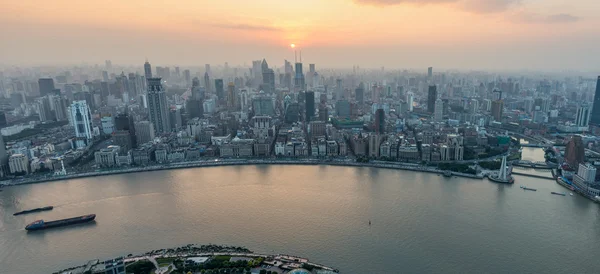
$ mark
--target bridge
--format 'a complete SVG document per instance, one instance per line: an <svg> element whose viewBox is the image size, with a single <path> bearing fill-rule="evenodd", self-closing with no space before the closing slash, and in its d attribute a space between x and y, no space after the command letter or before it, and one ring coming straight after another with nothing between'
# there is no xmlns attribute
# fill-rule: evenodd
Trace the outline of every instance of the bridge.
<svg viewBox="0 0 600 274"><path fill-rule="evenodd" d="M541 169L552 169L546 162L538 161L534 162L525 160L519 160L521 161L517 161L513 162L514 167L515 166L528 168Z"/></svg>
<svg viewBox="0 0 600 274"><path fill-rule="evenodd" d="M521 147L525 147L540 148L546 148L550 145L544 144L533 144L529 143L531 144L521 144L520 143Z"/></svg>
<svg viewBox="0 0 600 274"><path fill-rule="evenodd" d="M517 172L513 171L512 174L515 175L525 176L530 177L544 179L554 180L554 178L550 176L546 176L534 174L526 173Z"/></svg>

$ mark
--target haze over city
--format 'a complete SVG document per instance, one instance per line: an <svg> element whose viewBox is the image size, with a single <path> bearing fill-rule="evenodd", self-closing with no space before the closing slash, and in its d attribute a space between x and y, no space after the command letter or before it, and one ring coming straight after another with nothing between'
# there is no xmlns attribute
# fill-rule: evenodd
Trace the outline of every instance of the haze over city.
<svg viewBox="0 0 600 274"><path fill-rule="evenodd" d="M148 57L155 63L189 66L207 63L228 63L232 65L244 65L259 57L278 63L284 59L293 60L293 52L289 46L293 42L302 50L306 62L319 63L321 67L352 67L421 68L432 66L439 68L511 70L584 71L596 68L600 60L593 50L600 41L600 2L591 0L562 1L558 0L331 0L284 1L276 0L246 1L179 1L167 4L162 1L149 0L119 1L54 1L40 6L38 1L27 0L21 1L8 0L4 2L0 16L0 34L3 38L0 48L0 65L30 65L99 64L110 58L115 64L134 65Z"/></svg>

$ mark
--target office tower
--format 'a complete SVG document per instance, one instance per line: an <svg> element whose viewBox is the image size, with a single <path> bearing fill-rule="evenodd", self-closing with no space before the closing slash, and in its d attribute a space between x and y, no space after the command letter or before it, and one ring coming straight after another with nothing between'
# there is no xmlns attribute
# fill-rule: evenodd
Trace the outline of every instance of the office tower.
<svg viewBox="0 0 600 274"><path fill-rule="evenodd" d="M40 95L42 96L51 95L49 94L54 94L55 87L54 84L54 80L51 78L41 78L38 80Z"/></svg>
<svg viewBox="0 0 600 274"><path fill-rule="evenodd" d="M205 72L204 77L205 88L206 90L209 94L212 93L211 85L210 81L210 77L208 72ZM215 82L216 84L216 79ZM222 80L221 81L222 83Z"/></svg>
<svg viewBox="0 0 600 274"><path fill-rule="evenodd" d="M305 89L305 80L302 67L302 63L296 63L295 66L295 73L294 84L296 91L300 91Z"/></svg>
<svg viewBox="0 0 600 274"><path fill-rule="evenodd" d="M8 125L5 112L4 111L0 111L0 128L6 127Z"/></svg>
<svg viewBox="0 0 600 274"><path fill-rule="evenodd" d="M227 107L230 111L234 111L236 109L237 103L237 97L235 93L235 87L234 83L230 82L228 85L227 100Z"/></svg>
<svg viewBox="0 0 600 274"><path fill-rule="evenodd" d="M327 122L328 120L328 114L329 116L327 105L325 104L320 104L319 107L319 121Z"/></svg>
<svg viewBox="0 0 600 274"><path fill-rule="evenodd" d="M414 93L412 92L408 92L406 96L406 100L408 107L408 111L411 112L413 111L414 99Z"/></svg>
<svg viewBox="0 0 600 274"><path fill-rule="evenodd" d="M565 150L565 160L570 166L574 168L580 166L578 165L584 163L585 153L585 149L581 135L573 135L567 144Z"/></svg>
<svg viewBox="0 0 600 274"><path fill-rule="evenodd" d="M148 103L148 109L150 121L153 123L155 132L158 135L162 133L169 132L171 128L170 121L168 114L168 109L169 111L166 95L163 89L161 82L161 78L149 78L148 81L147 99Z"/></svg>
<svg viewBox="0 0 600 274"><path fill-rule="evenodd" d="M306 114L305 112L306 118L306 122L309 122L314 120L315 108L315 95L313 91L307 91L305 94L305 108Z"/></svg>
<svg viewBox="0 0 600 274"><path fill-rule="evenodd" d="M176 131L182 127L183 126L183 122L181 110L180 108L173 108L175 109L170 109L169 115L170 123L172 127L173 130Z"/></svg>
<svg viewBox="0 0 600 274"><path fill-rule="evenodd" d="M435 109L435 105L437 98L437 88L435 85L431 85L430 87L429 85L428 96L427 111L431 113L434 113Z"/></svg>
<svg viewBox="0 0 600 274"><path fill-rule="evenodd" d="M479 101L476 99L471 99L470 103L469 104L469 109L471 113L477 113L477 112L479 109Z"/></svg>
<svg viewBox="0 0 600 274"><path fill-rule="evenodd" d="M175 69L175 77L179 79L181 76L180 71L180 67L176 66Z"/></svg>
<svg viewBox="0 0 600 274"><path fill-rule="evenodd" d="M273 100L269 97L265 96L264 94L260 94L260 95L252 100L252 106L254 113L255 116L269 116L273 117L275 116L275 112L273 104Z"/></svg>
<svg viewBox="0 0 600 274"><path fill-rule="evenodd" d="M109 75L107 71L102 71L102 77L103 81L107 81L105 82L109 81Z"/></svg>
<svg viewBox="0 0 600 274"><path fill-rule="evenodd" d="M152 123L148 121L141 121L136 123L135 122L136 141L138 145L139 145L152 141L155 137L155 132L154 127Z"/></svg>
<svg viewBox="0 0 600 274"><path fill-rule="evenodd" d="M205 74L209 74L210 75L212 74L210 64L205 64Z"/></svg>
<svg viewBox="0 0 600 274"><path fill-rule="evenodd" d="M431 79L432 77L433 68L431 67L429 67L428 70L428 78Z"/></svg>
<svg viewBox="0 0 600 274"><path fill-rule="evenodd" d="M580 106L577 111L576 117L576 121L575 122L578 127L586 127L588 126L590 114L590 110L588 106Z"/></svg>
<svg viewBox="0 0 600 274"><path fill-rule="evenodd" d="M0 177L5 177L8 173L8 158L9 160L8 154L6 150L6 146L3 139L3 137L0 133Z"/></svg>
<svg viewBox="0 0 600 274"><path fill-rule="evenodd" d="M364 102L364 84L361 82L358 87L358 88L355 89L355 98L359 105L359 106L363 106Z"/></svg>
<svg viewBox="0 0 600 274"><path fill-rule="evenodd" d="M186 102L186 114L187 112L189 119L197 117L202 118L203 116L204 111L203 106L203 100L197 99L193 97L190 97Z"/></svg>
<svg viewBox="0 0 600 274"><path fill-rule="evenodd" d="M152 78L152 69L150 64L147 60L144 65L144 75L146 80Z"/></svg>
<svg viewBox="0 0 600 274"><path fill-rule="evenodd" d="M49 97L50 103L54 110L54 116L57 122L58 121L64 121L68 120L66 111L67 109L66 103L64 99L60 96L54 95L50 96Z"/></svg>
<svg viewBox="0 0 600 274"><path fill-rule="evenodd" d="M336 116L340 118L350 118L351 114L351 108L350 103L346 100L340 100L335 103L336 112Z"/></svg>
<svg viewBox="0 0 600 274"><path fill-rule="evenodd" d="M74 101L71 105L70 109L71 113L71 122L75 130L75 144L76 148L81 148L86 146L91 143L93 137L92 130L92 120L90 110L87 105L86 101Z"/></svg>
<svg viewBox="0 0 600 274"><path fill-rule="evenodd" d="M44 96L36 99L38 112L39 117L41 122L45 122L47 121L54 120L54 116L51 109L49 98L49 96Z"/></svg>
<svg viewBox="0 0 600 274"><path fill-rule="evenodd" d="M439 99L436 99L434 109L434 120L438 122L442 121L443 119L443 101L441 98L437 98Z"/></svg>
<svg viewBox="0 0 600 274"><path fill-rule="evenodd" d="M263 90L266 92L273 92L275 89L275 75L273 69L270 69L265 59L264 58L261 64L262 78Z"/></svg>
<svg viewBox="0 0 600 274"><path fill-rule="evenodd" d="M581 178L581 180L589 184L590 183L594 183L595 181L597 169L592 165L588 164L579 164L578 169L577 175Z"/></svg>
<svg viewBox="0 0 600 274"><path fill-rule="evenodd" d="M589 123L592 125L596 126L600 126L600 76L598 76L595 92L592 109L591 116Z"/></svg>
<svg viewBox="0 0 600 274"><path fill-rule="evenodd" d="M126 131L128 134L130 138L130 148L136 147L136 138L135 125L134 121L133 116L128 114L129 113L122 113L118 115L117 115L115 119L115 130L118 131Z"/></svg>
<svg viewBox="0 0 600 274"><path fill-rule="evenodd" d="M377 109L375 113L375 132L379 134L384 134L385 132L385 111L382 109Z"/></svg>
<svg viewBox="0 0 600 274"><path fill-rule="evenodd" d="M221 101L225 100L224 86L223 79L215 79L215 91L219 101ZM207 92L209 92L208 89L207 87Z"/></svg>
<svg viewBox="0 0 600 274"><path fill-rule="evenodd" d="M188 87L191 83L191 75L190 70L187 69L183 71L184 79L187 86L188 84Z"/></svg>
<svg viewBox="0 0 600 274"><path fill-rule="evenodd" d="M502 121L503 110L504 104L503 100L496 100L492 102L491 110L492 114L492 115L495 121Z"/></svg>
<svg viewBox="0 0 600 274"><path fill-rule="evenodd" d="M105 68L107 71L111 71L112 69L112 64L111 60L105 60Z"/></svg>
<svg viewBox="0 0 600 274"><path fill-rule="evenodd" d="M343 88L342 79L337 79L336 82L336 100L342 100L344 97L343 91L344 92Z"/></svg>

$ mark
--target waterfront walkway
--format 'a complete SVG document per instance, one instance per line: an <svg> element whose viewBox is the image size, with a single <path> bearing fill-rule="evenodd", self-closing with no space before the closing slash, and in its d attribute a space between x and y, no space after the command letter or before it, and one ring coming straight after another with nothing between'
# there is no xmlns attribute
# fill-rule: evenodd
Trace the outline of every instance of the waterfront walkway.
<svg viewBox="0 0 600 274"><path fill-rule="evenodd" d="M442 174L445 172L437 168L415 164L396 162L379 162L375 163L371 162L363 163L355 162L354 159L334 159L330 160L318 159L299 159L295 160L281 159L215 159L211 160L207 160L190 162L174 163L141 167L136 167L121 169L101 170L90 172L75 173L63 175L49 175L44 177L2 181L0 184L8 186L13 185L27 184L72 179L101 176L120 174L141 172L187 168L206 167L246 165L324 165L339 166L362 167L384 168L391 169L416 171ZM453 172L453 176L463 177L477 179L481 179L485 176Z"/></svg>

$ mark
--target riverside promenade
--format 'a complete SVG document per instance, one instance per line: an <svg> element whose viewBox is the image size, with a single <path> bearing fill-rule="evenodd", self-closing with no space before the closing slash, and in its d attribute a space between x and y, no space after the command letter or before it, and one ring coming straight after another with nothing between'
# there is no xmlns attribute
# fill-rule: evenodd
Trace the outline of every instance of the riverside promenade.
<svg viewBox="0 0 600 274"><path fill-rule="evenodd" d="M0 181L0 185L7 186L65 180L81 178L131 173L165 170L190 168L207 167L247 165L323 165L338 166L361 167L381 168L403 170L443 174L445 171L432 167L415 164L396 162L369 162L365 163L355 162L354 159L330 159L332 160L307 158L305 159L217 159L164 164L140 167L119 168L76 173L69 173L65 175L47 175L47 176ZM451 172L452 175L462 177L476 179L483 179L485 176L462 173Z"/></svg>

